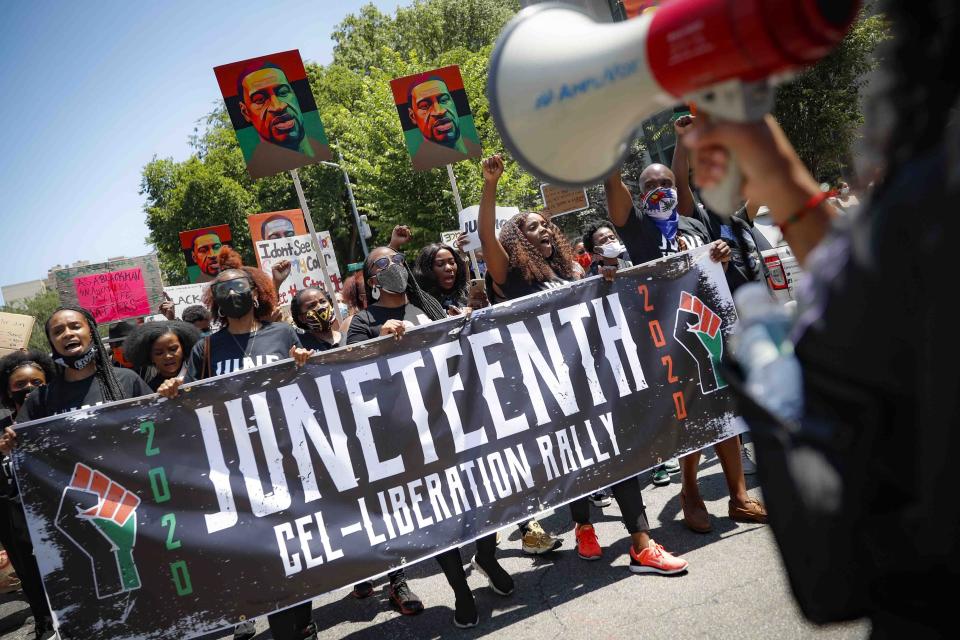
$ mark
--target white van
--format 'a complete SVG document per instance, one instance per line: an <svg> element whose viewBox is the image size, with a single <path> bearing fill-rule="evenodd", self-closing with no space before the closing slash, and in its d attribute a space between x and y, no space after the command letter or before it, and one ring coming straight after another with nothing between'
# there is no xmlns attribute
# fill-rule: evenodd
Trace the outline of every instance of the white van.
<svg viewBox="0 0 960 640"><path fill-rule="evenodd" d="M779 228L773 222L767 207L761 205L753 222L756 229L762 233L772 248L762 252L763 258L770 275L767 279L768 286L779 301L786 302L796 299L796 289L804 274L790 247L784 240Z"/></svg>

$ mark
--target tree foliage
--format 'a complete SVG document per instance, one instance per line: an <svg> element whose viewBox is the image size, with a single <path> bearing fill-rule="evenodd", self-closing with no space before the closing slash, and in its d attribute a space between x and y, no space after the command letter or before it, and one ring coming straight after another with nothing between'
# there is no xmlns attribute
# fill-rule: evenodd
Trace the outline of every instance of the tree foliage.
<svg viewBox="0 0 960 640"><path fill-rule="evenodd" d="M485 92L490 47L505 22L519 7L517 2L502 0L420 0L391 17L368 5L336 27L334 61L328 67L307 63L308 76L326 132L351 178L359 212L367 215L375 234L369 245L386 244L394 224L407 224L413 229L413 248L439 239L439 232L457 227L456 207L446 170L413 171L389 85L391 79L451 64L460 65L475 124L486 154L503 150L489 113ZM189 140L194 154L186 160L154 159L143 170L141 183L150 241L157 248L163 273L170 283L186 283L186 268L179 245L178 231L223 223L231 225L235 246L250 264L254 264L246 214L299 207L290 176L284 174L253 181L247 175L242 155L223 106L204 117ZM342 267L362 257L341 173L334 168L314 164L298 171L317 230L330 229ZM535 180L511 162L499 189L502 204L539 208ZM478 202L482 178L477 161L466 161L454 166L463 206Z"/></svg>
<svg viewBox="0 0 960 640"><path fill-rule="evenodd" d="M451 64L459 64L477 130L486 153L505 152L490 115L485 89L491 47L503 26L519 8L518 0L419 0L389 16L370 4L334 27L334 59L328 67L307 62L307 73L326 132L351 177L358 209L367 215L375 234L368 245L386 244L394 224L408 224L414 233L411 250L438 239L440 231L457 228L457 210L446 170L413 171L389 85L391 79ZM299 207L289 174L283 174L254 181L248 177L237 141L224 108L219 106L200 121L190 140L192 154L187 160L155 159L144 168L141 183L150 241L157 248L162 269L170 284L186 282L186 268L179 245L178 231L225 223L232 227L234 245L250 264L254 263L246 216L253 213ZM838 175L862 120L858 93L873 62L871 52L888 31L884 18L863 14L839 48L813 69L778 91L775 114L815 176ZM341 266L362 258L341 172L334 168L314 164L299 171L316 229L331 231ZM500 204L540 209L537 181L508 157L498 196ZM482 180L478 161L463 161L454 166L463 206L478 202ZM591 210L557 219L571 237L590 219L605 216L605 199L601 186L590 188ZM643 166L643 145L637 140L623 169L624 179L632 185Z"/></svg>
<svg viewBox="0 0 960 640"><path fill-rule="evenodd" d="M774 114L801 158L818 180L835 181L849 164L851 149L863 120L860 92L877 63L873 53L879 43L889 37L889 24L882 14L871 14L871 6L863 9L849 32L837 48L811 69L777 90Z"/></svg>

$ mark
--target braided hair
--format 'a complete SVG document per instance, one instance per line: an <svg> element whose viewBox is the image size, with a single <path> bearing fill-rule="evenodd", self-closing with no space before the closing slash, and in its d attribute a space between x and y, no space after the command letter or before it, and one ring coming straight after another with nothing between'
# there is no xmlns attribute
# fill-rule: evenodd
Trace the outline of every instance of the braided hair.
<svg viewBox="0 0 960 640"><path fill-rule="evenodd" d="M447 318L447 313L437 299L421 289L409 267L403 262L403 266L408 272L406 294L408 302L421 309L431 321ZM367 300L373 300L372 291L368 283L369 279L373 277L373 256L376 249L373 249L364 262L363 269L364 287Z"/></svg>
<svg viewBox="0 0 960 640"><path fill-rule="evenodd" d="M94 350L95 374L102 395L105 401L109 402L124 399L124 394L115 375L113 367L98 330L98 326L92 314L87 310L77 305L62 305L55 310L45 323L45 333L52 350L56 354L56 349L50 335L50 323L58 313L65 311L73 311L83 316L91 334L92 346ZM58 371L58 376L63 378L64 370L61 366Z"/></svg>
<svg viewBox="0 0 960 640"><path fill-rule="evenodd" d="M522 229L529 215L541 215L536 213L522 212L513 217L501 227L499 241L510 258L510 267L519 270L523 278L528 282L544 282L552 279L554 274L568 280L574 279L578 276L574 268L575 252L561 230L553 223L544 218L544 225L551 231L553 251L549 259L543 257L539 250L531 244Z"/></svg>

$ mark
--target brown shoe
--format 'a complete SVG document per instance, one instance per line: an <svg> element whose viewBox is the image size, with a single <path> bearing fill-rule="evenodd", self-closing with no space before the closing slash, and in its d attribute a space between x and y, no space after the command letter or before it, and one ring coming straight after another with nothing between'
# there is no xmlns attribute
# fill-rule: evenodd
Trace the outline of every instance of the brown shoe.
<svg viewBox="0 0 960 640"><path fill-rule="evenodd" d="M767 513L764 506L760 501L750 497L746 502L744 507L735 507L731 499L728 504L728 513L730 518L735 521L766 524L767 522Z"/></svg>
<svg viewBox="0 0 960 640"><path fill-rule="evenodd" d="M688 504L682 491L680 497L680 502L683 513L683 520L685 525L691 530L698 533L709 533L712 529L707 511L703 500L699 498L691 504Z"/></svg>

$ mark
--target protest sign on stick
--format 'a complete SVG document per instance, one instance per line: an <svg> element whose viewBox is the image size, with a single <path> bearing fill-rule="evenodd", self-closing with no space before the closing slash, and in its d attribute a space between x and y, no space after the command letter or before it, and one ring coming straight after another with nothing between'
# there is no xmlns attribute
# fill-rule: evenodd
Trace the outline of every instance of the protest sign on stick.
<svg viewBox="0 0 960 640"><path fill-rule="evenodd" d="M482 147L474 123L459 67L452 65L445 67L394 79L390 82L407 149L415 170L426 170L452 164L470 158L482 157Z"/></svg>
<svg viewBox="0 0 960 640"><path fill-rule="evenodd" d="M187 266L187 274L191 283L212 281L218 275L220 270L219 255L222 248L231 244L232 234L228 224L182 231L179 234L181 247Z"/></svg>
<svg viewBox="0 0 960 640"><path fill-rule="evenodd" d="M34 317L30 315L0 312L0 357L27 346L30 339L35 321Z"/></svg>
<svg viewBox="0 0 960 640"><path fill-rule="evenodd" d="M300 209L284 210L247 215L247 218L251 239L254 244L264 240L273 240L288 237L304 235L308 233L303 213Z"/></svg>
<svg viewBox="0 0 960 640"><path fill-rule="evenodd" d="M182 318L183 311L190 306L203 304L202 297L204 289L209 285L205 283L192 283L194 284L181 285L164 287L164 291L174 303L175 307L175 317Z"/></svg>
<svg viewBox="0 0 960 640"><path fill-rule="evenodd" d="M332 154L299 51L292 50L217 66L214 71L250 175L255 179L319 162L332 160Z"/></svg>
<svg viewBox="0 0 960 640"><path fill-rule="evenodd" d="M190 638L228 628L242 618L267 614L430 557L637 475L674 455L682 455L737 435L744 428L735 415L735 397L717 369L736 317L721 265L710 260L708 246L620 272L612 283L595 277L408 330L401 342L389 336L319 354L297 369L290 359L190 384L175 400L143 397L18 425L19 442L13 461L37 561L62 637L106 640ZM212 371L228 370L236 360L213 360Z"/></svg>
<svg viewBox="0 0 960 640"><path fill-rule="evenodd" d="M271 275L274 265L283 260L289 260L291 264L290 273L279 288L278 294L280 305L289 304L296 293L304 288L315 287L326 290L323 274L309 234L266 240L255 243L257 259L261 269ZM321 231L318 235L329 276L336 291L341 289L341 273L332 246L332 241L328 231Z"/></svg>
<svg viewBox="0 0 960 640"><path fill-rule="evenodd" d="M61 269L54 272L56 288L62 304L78 305L89 310L98 323L108 323L130 318L146 316L157 312L160 304L164 299L162 280L156 254L70 268Z"/></svg>
<svg viewBox="0 0 960 640"><path fill-rule="evenodd" d="M478 231L478 227L479 205L472 205L459 211L459 215L460 231L465 232L469 240L464 246L463 250L468 251L473 251L481 247ZM502 225L520 212L518 207L503 207L497 206L495 212L496 219L495 226L498 234Z"/></svg>
<svg viewBox="0 0 960 640"><path fill-rule="evenodd" d="M571 190L543 183L540 188L544 206L541 213L549 217L554 217L589 208L589 200L585 189Z"/></svg>

